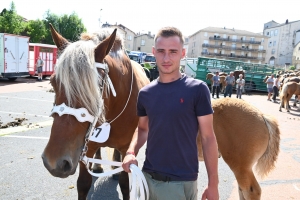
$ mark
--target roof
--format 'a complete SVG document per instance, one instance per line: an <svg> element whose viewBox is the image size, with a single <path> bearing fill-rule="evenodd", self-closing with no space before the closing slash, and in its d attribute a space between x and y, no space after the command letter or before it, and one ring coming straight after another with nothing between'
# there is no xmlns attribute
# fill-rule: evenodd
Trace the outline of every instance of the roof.
<svg viewBox="0 0 300 200"><path fill-rule="evenodd" d="M209 32L218 33L229 34L233 35L235 34L249 36L258 36L263 37L265 36L261 34L248 31L236 29L232 28L234 29L230 29L223 27L225 28L213 27L208 27L203 29L202 29L191 35L192 36L200 32Z"/></svg>
<svg viewBox="0 0 300 200"><path fill-rule="evenodd" d="M282 24L277 23L279 24L268 28L265 28L265 30L270 29L277 27L278 27L286 25L286 23L280 23ZM297 21L288 22L287 24L289 24L293 23L300 22L300 20L295 20Z"/></svg>

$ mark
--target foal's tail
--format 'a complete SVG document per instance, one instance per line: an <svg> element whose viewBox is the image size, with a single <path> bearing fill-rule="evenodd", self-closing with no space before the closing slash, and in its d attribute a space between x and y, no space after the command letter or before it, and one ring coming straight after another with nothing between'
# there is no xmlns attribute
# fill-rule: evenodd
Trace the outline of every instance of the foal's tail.
<svg viewBox="0 0 300 200"><path fill-rule="evenodd" d="M280 131L279 129L277 120L272 116L268 115L264 115L262 116L268 129L269 133L270 136L268 145L266 150L262 156L259 159L256 165L256 170L259 176L263 177L267 175L269 172L275 168L275 163L278 157L279 152L280 138Z"/></svg>

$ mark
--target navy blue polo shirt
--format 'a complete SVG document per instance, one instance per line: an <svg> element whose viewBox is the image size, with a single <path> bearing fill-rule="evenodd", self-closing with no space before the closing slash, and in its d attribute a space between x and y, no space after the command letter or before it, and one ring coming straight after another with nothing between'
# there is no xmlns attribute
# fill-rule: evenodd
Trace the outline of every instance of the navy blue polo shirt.
<svg viewBox="0 0 300 200"><path fill-rule="evenodd" d="M197 116L201 116L208 115L213 113L211 103L209 90L205 82L195 79L183 75L180 79L169 83L162 83L155 80L148 85L141 89L138 96L137 111L138 116L148 116L149 120L149 130L146 151L146 157L143 168L144 172L154 172L171 177L175 180L180 181L192 181L197 180L198 174L198 154L196 140L198 129L198 123Z"/></svg>

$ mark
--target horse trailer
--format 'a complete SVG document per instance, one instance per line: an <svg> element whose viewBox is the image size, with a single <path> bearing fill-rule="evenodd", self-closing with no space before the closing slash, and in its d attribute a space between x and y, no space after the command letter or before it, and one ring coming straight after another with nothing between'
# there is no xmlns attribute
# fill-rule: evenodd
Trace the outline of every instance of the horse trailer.
<svg viewBox="0 0 300 200"><path fill-rule="evenodd" d="M29 73L31 76L35 76L37 75L37 71L36 62L40 55L44 63L43 67L43 71L42 73L43 77L50 76L54 73L54 69L56 64L57 56L57 49L56 45L43 44L37 43L29 43Z"/></svg>
<svg viewBox="0 0 300 200"><path fill-rule="evenodd" d="M29 37L23 36L4 33L0 33L0 78L7 78L10 80L14 80L18 78L19 77L29 75L29 69L28 71L29 63Z"/></svg>

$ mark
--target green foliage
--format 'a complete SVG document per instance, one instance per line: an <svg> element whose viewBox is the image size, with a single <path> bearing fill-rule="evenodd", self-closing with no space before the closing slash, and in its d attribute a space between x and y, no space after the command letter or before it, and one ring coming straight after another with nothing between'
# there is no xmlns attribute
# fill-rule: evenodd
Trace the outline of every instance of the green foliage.
<svg viewBox="0 0 300 200"><path fill-rule="evenodd" d="M291 70L295 70L296 69L295 66L290 66L289 69Z"/></svg>
<svg viewBox="0 0 300 200"><path fill-rule="evenodd" d="M19 34L24 31L25 25L25 23L22 17L17 14L16 9L14 2L12 2L10 8L10 10L3 9L3 10L0 15L0 32L5 33L15 34Z"/></svg>
<svg viewBox="0 0 300 200"><path fill-rule="evenodd" d="M30 42L35 43L40 43L45 39L46 35L46 28L44 22L42 20L36 19L38 20L32 20L28 22L26 27L25 30L25 34L30 37Z"/></svg>

